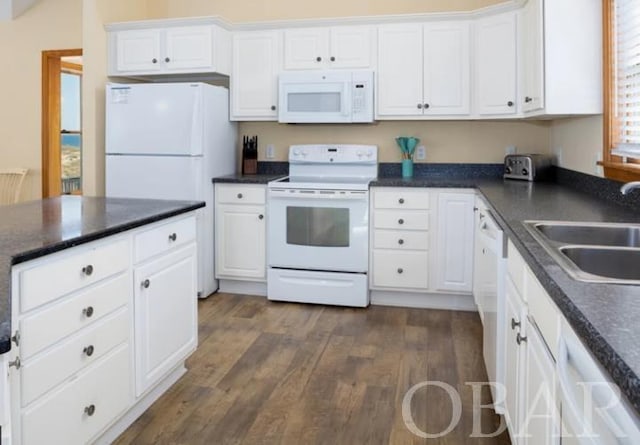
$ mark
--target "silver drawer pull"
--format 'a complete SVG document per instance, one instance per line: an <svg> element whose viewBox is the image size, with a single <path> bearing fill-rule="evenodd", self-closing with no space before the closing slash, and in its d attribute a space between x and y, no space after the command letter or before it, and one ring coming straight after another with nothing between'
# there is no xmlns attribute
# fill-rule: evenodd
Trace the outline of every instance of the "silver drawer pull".
<svg viewBox="0 0 640 445"><path fill-rule="evenodd" d="M402 274L403 272L403 268L398 268L397 271L398 274Z"/></svg>
<svg viewBox="0 0 640 445"><path fill-rule="evenodd" d="M141 284L142 287L146 289L149 288L150 284L150 280L149 279L145 279Z"/></svg>
<svg viewBox="0 0 640 445"><path fill-rule="evenodd" d="M9 361L8 366L11 367L15 367L17 370L21 368L21 362L19 357L15 357L17 358L13 361Z"/></svg>
<svg viewBox="0 0 640 445"><path fill-rule="evenodd" d="M92 275L94 268L92 265L88 265L82 268L82 273L88 276Z"/></svg>
<svg viewBox="0 0 640 445"><path fill-rule="evenodd" d="M402 218L398 220L398 224L402 225L403 223L404 225L404 218L403 220Z"/></svg>
<svg viewBox="0 0 640 445"><path fill-rule="evenodd" d="M525 336L521 336L519 332L518 331L516 338L517 343L519 346L522 342L526 342L527 341L527 337Z"/></svg>
<svg viewBox="0 0 640 445"><path fill-rule="evenodd" d="M92 306L88 306L88 307L83 309L82 311L83 315L84 315L88 318L92 317L94 310Z"/></svg>
<svg viewBox="0 0 640 445"><path fill-rule="evenodd" d="M84 408L84 413L88 415L89 416L93 416L95 412L95 408L96 409L94 404L92 404Z"/></svg>
<svg viewBox="0 0 640 445"><path fill-rule="evenodd" d="M516 329L514 328L521 326L521 322L516 322L516 321L513 317L511 320L511 329L514 330Z"/></svg>
<svg viewBox="0 0 640 445"><path fill-rule="evenodd" d="M170 241L174 241L174 243L177 239L177 234L175 233L173 233L169 235L169 239Z"/></svg>
<svg viewBox="0 0 640 445"><path fill-rule="evenodd" d="M83 349L83 353L90 357L91 356L93 355L94 351L94 347L93 345L89 345Z"/></svg>

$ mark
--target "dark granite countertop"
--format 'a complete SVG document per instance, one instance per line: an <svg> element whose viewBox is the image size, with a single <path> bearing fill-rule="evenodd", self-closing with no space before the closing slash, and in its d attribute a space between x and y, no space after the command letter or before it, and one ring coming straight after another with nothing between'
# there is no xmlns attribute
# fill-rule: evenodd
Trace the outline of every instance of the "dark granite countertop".
<svg viewBox="0 0 640 445"><path fill-rule="evenodd" d="M234 174L225 176L213 178L212 181L214 183L227 183L250 184L266 184L271 181L277 179L284 177L287 174L264 174L250 175Z"/></svg>
<svg viewBox="0 0 640 445"><path fill-rule="evenodd" d="M640 286L588 283L577 281L569 277L524 227L523 220L546 220L600 222L640 222L640 210L620 205L620 199L638 200L638 196L620 197L616 189L610 189L611 199L605 199L558 183L534 183L484 178L452 178L379 178L371 186L404 187L434 187L477 188L486 199L497 221L503 228L547 292L576 332L636 409L640 413L640 334Z"/></svg>
<svg viewBox="0 0 640 445"><path fill-rule="evenodd" d="M65 196L0 207L0 354L9 351L11 347L11 266L20 263L151 223L187 212L204 206L204 202L108 198L97 198L73 196Z"/></svg>

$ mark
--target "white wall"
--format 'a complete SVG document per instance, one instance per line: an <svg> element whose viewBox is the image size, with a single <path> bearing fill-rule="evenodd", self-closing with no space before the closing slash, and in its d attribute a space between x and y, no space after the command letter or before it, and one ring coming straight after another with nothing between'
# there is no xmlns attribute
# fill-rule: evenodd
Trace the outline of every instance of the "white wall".
<svg viewBox="0 0 640 445"><path fill-rule="evenodd" d="M557 157L556 163L561 167L593 175L603 176L602 168L596 165L597 161L602 160L603 146L603 118L601 114L596 116L581 117L566 119L559 119L552 122L549 135L551 152Z"/></svg>

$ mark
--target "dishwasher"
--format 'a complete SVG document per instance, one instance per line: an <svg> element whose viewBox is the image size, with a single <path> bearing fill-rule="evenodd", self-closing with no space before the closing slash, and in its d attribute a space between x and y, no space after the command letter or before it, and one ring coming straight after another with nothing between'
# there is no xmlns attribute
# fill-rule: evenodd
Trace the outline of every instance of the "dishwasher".
<svg viewBox="0 0 640 445"><path fill-rule="evenodd" d="M494 402L494 409L499 414L504 414L504 385L505 375L504 340L505 336L504 327L505 296L504 291L506 264L506 240L502 230L492 217L485 202L480 198L476 196L475 219L474 265L473 294L483 326L483 354L489 382L496 382L490 386Z"/></svg>

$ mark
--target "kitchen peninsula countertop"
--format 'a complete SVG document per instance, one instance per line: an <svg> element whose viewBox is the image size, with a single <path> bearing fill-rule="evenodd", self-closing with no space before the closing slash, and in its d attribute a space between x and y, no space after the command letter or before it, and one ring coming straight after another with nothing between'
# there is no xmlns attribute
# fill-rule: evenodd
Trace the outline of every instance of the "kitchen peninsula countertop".
<svg viewBox="0 0 640 445"><path fill-rule="evenodd" d="M161 220L203 207L204 202L188 201L175 201L69 196L64 196L0 207L0 354L11 350L11 267L17 264Z"/></svg>

